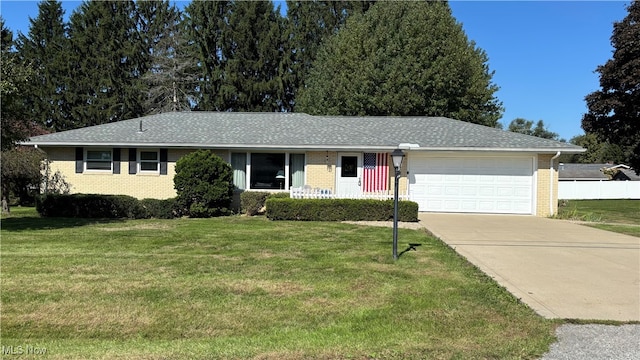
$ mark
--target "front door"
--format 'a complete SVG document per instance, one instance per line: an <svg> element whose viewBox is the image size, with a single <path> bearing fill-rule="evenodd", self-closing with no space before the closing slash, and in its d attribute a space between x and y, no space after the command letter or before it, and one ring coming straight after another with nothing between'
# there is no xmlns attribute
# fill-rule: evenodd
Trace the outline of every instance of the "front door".
<svg viewBox="0 0 640 360"><path fill-rule="evenodd" d="M338 158L336 176L336 192L338 197L349 198L351 197L356 198L361 194L362 176L362 153L339 153Z"/></svg>

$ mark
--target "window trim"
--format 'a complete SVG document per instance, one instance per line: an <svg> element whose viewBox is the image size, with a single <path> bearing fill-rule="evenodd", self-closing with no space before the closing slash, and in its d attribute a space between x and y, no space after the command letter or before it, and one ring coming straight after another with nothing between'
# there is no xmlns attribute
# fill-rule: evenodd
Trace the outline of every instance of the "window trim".
<svg viewBox="0 0 640 360"><path fill-rule="evenodd" d="M114 153L113 148L88 148L84 149L83 168L85 173L108 173L113 174L113 155ZM108 161L109 165L109 169L93 169L88 167L88 162L100 162L107 163L106 160L99 159L97 160L88 158L88 152L106 152L108 151L110 155L110 160Z"/></svg>
<svg viewBox="0 0 640 360"><path fill-rule="evenodd" d="M137 174L145 174L160 175L160 149L148 149L137 149ZM142 163L156 163L156 170L142 170ZM143 160L142 153L156 153L156 161L150 160Z"/></svg>
<svg viewBox="0 0 640 360"><path fill-rule="evenodd" d="M306 152L296 151L289 152L289 151L241 151L233 151L228 155L229 163L230 165L231 163L232 154L244 154L246 157L245 170L244 168L245 176L245 187L242 191L262 191L273 192L288 191L292 186L291 161L291 155L302 155L304 158L303 166L304 178L304 184L307 180L307 165L308 157ZM279 154L284 155L284 178L282 184L283 188L279 189L274 188L252 187L253 180L251 175L255 164L252 164L252 159L254 154Z"/></svg>

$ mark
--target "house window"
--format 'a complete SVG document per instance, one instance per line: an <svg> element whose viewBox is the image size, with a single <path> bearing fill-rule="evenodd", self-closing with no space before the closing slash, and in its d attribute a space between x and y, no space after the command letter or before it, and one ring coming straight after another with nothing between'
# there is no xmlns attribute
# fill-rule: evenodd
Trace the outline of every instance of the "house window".
<svg viewBox="0 0 640 360"><path fill-rule="evenodd" d="M358 156L342 156L341 177L358 177Z"/></svg>
<svg viewBox="0 0 640 360"><path fill-rule="evenodd" d="M139 172L142 173L155 173L155 174L159 173L159 152L156 150L151 151L147 150L141 151L139 153Z"/></svg>
<svg viewBox="0 0 640 360"><path fill-rule="evenodd" d="M85 158L85 170L100 171L112 171L112 150L87 150Z"/></svg>
<svg viewBox="0 0 640 360"><path fill-rule="evenodd" d="M252 153L251 156L250 178L251 184L251 189L284 189L285 183L285 153Z"/></svg>

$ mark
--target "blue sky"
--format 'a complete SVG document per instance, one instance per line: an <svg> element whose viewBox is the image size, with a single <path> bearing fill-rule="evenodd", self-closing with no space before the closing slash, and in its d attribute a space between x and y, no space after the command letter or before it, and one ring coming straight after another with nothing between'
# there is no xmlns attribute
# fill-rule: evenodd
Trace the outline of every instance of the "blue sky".
<svg viewBox="0 0 640 360"><path fill-rule="evenodd" d="M493 80L500 88L496 95L506 109L500 122L506 127L510 121L518 117L536 121L542 119L548 128L568 140L572 137L583 133L579 123L586 110L584 96L599 88L598 74L594 72L597 66L603 64L612 57L611 36L614 22L622 20L627 14L626 7L630 1L449 1L454 17L461 23L468 37L488 53L490 70L495 71ZM20 31L27 34L29 25L28 17L35 18L38 12L37 1L12 1L0 0L0 12L8 27L16 33ZM79 5L79 1L62 1L68 16Z"/></svg>

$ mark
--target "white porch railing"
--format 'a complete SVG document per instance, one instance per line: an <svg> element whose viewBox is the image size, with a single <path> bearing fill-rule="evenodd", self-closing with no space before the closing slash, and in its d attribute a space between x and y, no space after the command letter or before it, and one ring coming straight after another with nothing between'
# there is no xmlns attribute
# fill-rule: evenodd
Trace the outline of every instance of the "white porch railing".
<svg viewBox="0 0 640 360"><path fill-rule="evenodd" d="M334 199L338 198L357 199L367 199L388 200L392 200L394 196L393 191L384 191L361 193L342 193L338 194L334 193L330 189L312 188L308 186L302 187L292 187L290 190L290 197L296 199ZM408 194L402 192L399 196L399 200L408 200Z"/></svg>

